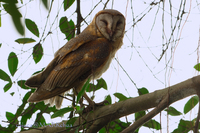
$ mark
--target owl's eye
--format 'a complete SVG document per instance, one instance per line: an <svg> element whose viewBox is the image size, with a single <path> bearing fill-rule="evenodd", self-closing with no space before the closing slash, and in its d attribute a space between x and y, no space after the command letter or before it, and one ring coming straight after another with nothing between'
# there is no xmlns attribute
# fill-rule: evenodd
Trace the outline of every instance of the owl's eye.
<svg viewBox="0 0 200 133"><path fill-rule="evenodd" d="M123 23L120 21L118 21L116 25L117 26L118 26Z"/></svg>
<svg viewBox="0 0 200 133"><path fill-rule="evenodd" d="M100 20L107 25L108 24L106 20Z"/></svg>

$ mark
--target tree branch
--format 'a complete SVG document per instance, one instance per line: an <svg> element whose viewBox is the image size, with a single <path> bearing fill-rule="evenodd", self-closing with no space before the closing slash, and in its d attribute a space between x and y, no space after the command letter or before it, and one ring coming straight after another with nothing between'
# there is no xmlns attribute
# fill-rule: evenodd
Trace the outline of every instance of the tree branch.
<svg viewBox="0 0 200 133"><path fill-rule="evenodd" d="M77 16L77 35L80 34L80 26L83 19L80 11L80 0L77 0L77 10L76 8Z"/></svg>
<svg viewBox="0 0 200 133"><path fill-rule="evenodd" d="M97 108L95 111L87 113L82 115L83 118L78 119L74 124L73 126L77 126L81 124L86 125L87 129L87 133L92 133L97 132L111 121L131 114L137 112L151 108L155 107L157 107L145 116L136 121L136 122L123 131L124 132L128 131L132 132L139 127L149 120L169 105L177 101L187 97L191 95L197 94L197 91L200 87L200 76L197 76L177 84L176 85L147 94L125 100L114 104L101 107ZM57 131L64 131L66 130L62 128L58 129L57 127ZM36 133L42 132L40 131L35 130ZM43 127L47 129L48 128L53 128L51 127ZM50 133L54 130L48 130ZM144 120L146 122L141 122ZM31 132L27 132L25 133L29 133ZM73 132L74 130L70 131Z"/></svg>

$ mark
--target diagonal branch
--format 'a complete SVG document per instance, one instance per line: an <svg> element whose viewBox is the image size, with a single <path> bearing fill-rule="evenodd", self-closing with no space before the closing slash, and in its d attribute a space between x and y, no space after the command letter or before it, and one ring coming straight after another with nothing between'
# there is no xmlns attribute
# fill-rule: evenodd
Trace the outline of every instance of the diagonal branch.
<svg viewBox="0 0 200 133"><path fill-rule="evenodd" d="M146 122L165 108L169 105L188 96L196 94L196 90L200 87L200 76L197 76L175 85L170 87L147 94L134 98L133 98L120 102L110 105L102 107L98 109L92 113L83 115L87 121L94 119L98 119L89 125L86 126L90 126L87 131L87 133L97 132L98 131L103 127L109 123L109 122L127 115L144 110L146 110L150 108L157 107L153 111L146 115L147 118L145 120ZM134 127L139 127L146 123L139 119L141 122L136 122L132 125L136 125L138 123L140 124ZM74 125L78 125L79 121L77 121ZM103 116L107 116L100 119L96 118L102 117ZM79 123L83 123L85 121L83 121Z"/></svg>
<svg viewBox="0 0 200 133"><path fill-rule="evenodd" d="M74 124L71 132L75 131L75 128L82 124L89 128L87 128L86 132L89 133L97 132L111 121L131 114L137 112L151 108L155 107L155 109L145 116L141 118L133 124L126 129L125 128L124 132L128 130L130 132L134 131L137 127L141 126L169 105L177 101L187 97L191 95L197 94L196 90L200 89L200 76L197 76L177 84L176 85L147 94L125 100L114 104L101 107L97 108L95 111L87 113L82 115L83 118L78 119ZM47 131L49 131L49 133L54 130L48 129L53 127L51 127L42 127ZM57 131L61 131L66 132L66 130L62 128L58 129L57 127ZM140 122L144 120L146 122ZM34 129L37 133L38 131Z"/></svg>

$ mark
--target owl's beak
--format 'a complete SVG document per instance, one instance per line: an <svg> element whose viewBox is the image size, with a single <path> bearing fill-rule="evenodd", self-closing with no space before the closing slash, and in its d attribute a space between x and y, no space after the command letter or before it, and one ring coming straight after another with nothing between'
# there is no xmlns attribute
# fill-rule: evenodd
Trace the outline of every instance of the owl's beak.
<svg viewBox="0 0 200 133"><path fill-rule="evenodd" d="M111 39L113 35L113 31L111 29L107 28L107 32L109 35L110 40Z"/></svg>
<svg viewBox="0 0 200 133"><path fill-rule="evenodd" d="M109 37L112 38L113 34L112 30L109 34Z"/></svg>

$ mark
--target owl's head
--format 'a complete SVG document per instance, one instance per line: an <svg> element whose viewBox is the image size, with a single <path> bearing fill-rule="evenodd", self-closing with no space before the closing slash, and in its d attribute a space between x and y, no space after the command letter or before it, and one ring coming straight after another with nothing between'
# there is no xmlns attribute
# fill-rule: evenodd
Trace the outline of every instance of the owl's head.
<svg viewBox="0 0 200 133"><path fill-rule="evenodd" d="M102 35L106 38L111 41L115 41L119 38L123 37L124 36L125 26L125 18L119 11L110 9L105 9L107 10L103 10L97 13L95 17L95 23L97 28Z"/></svg>

